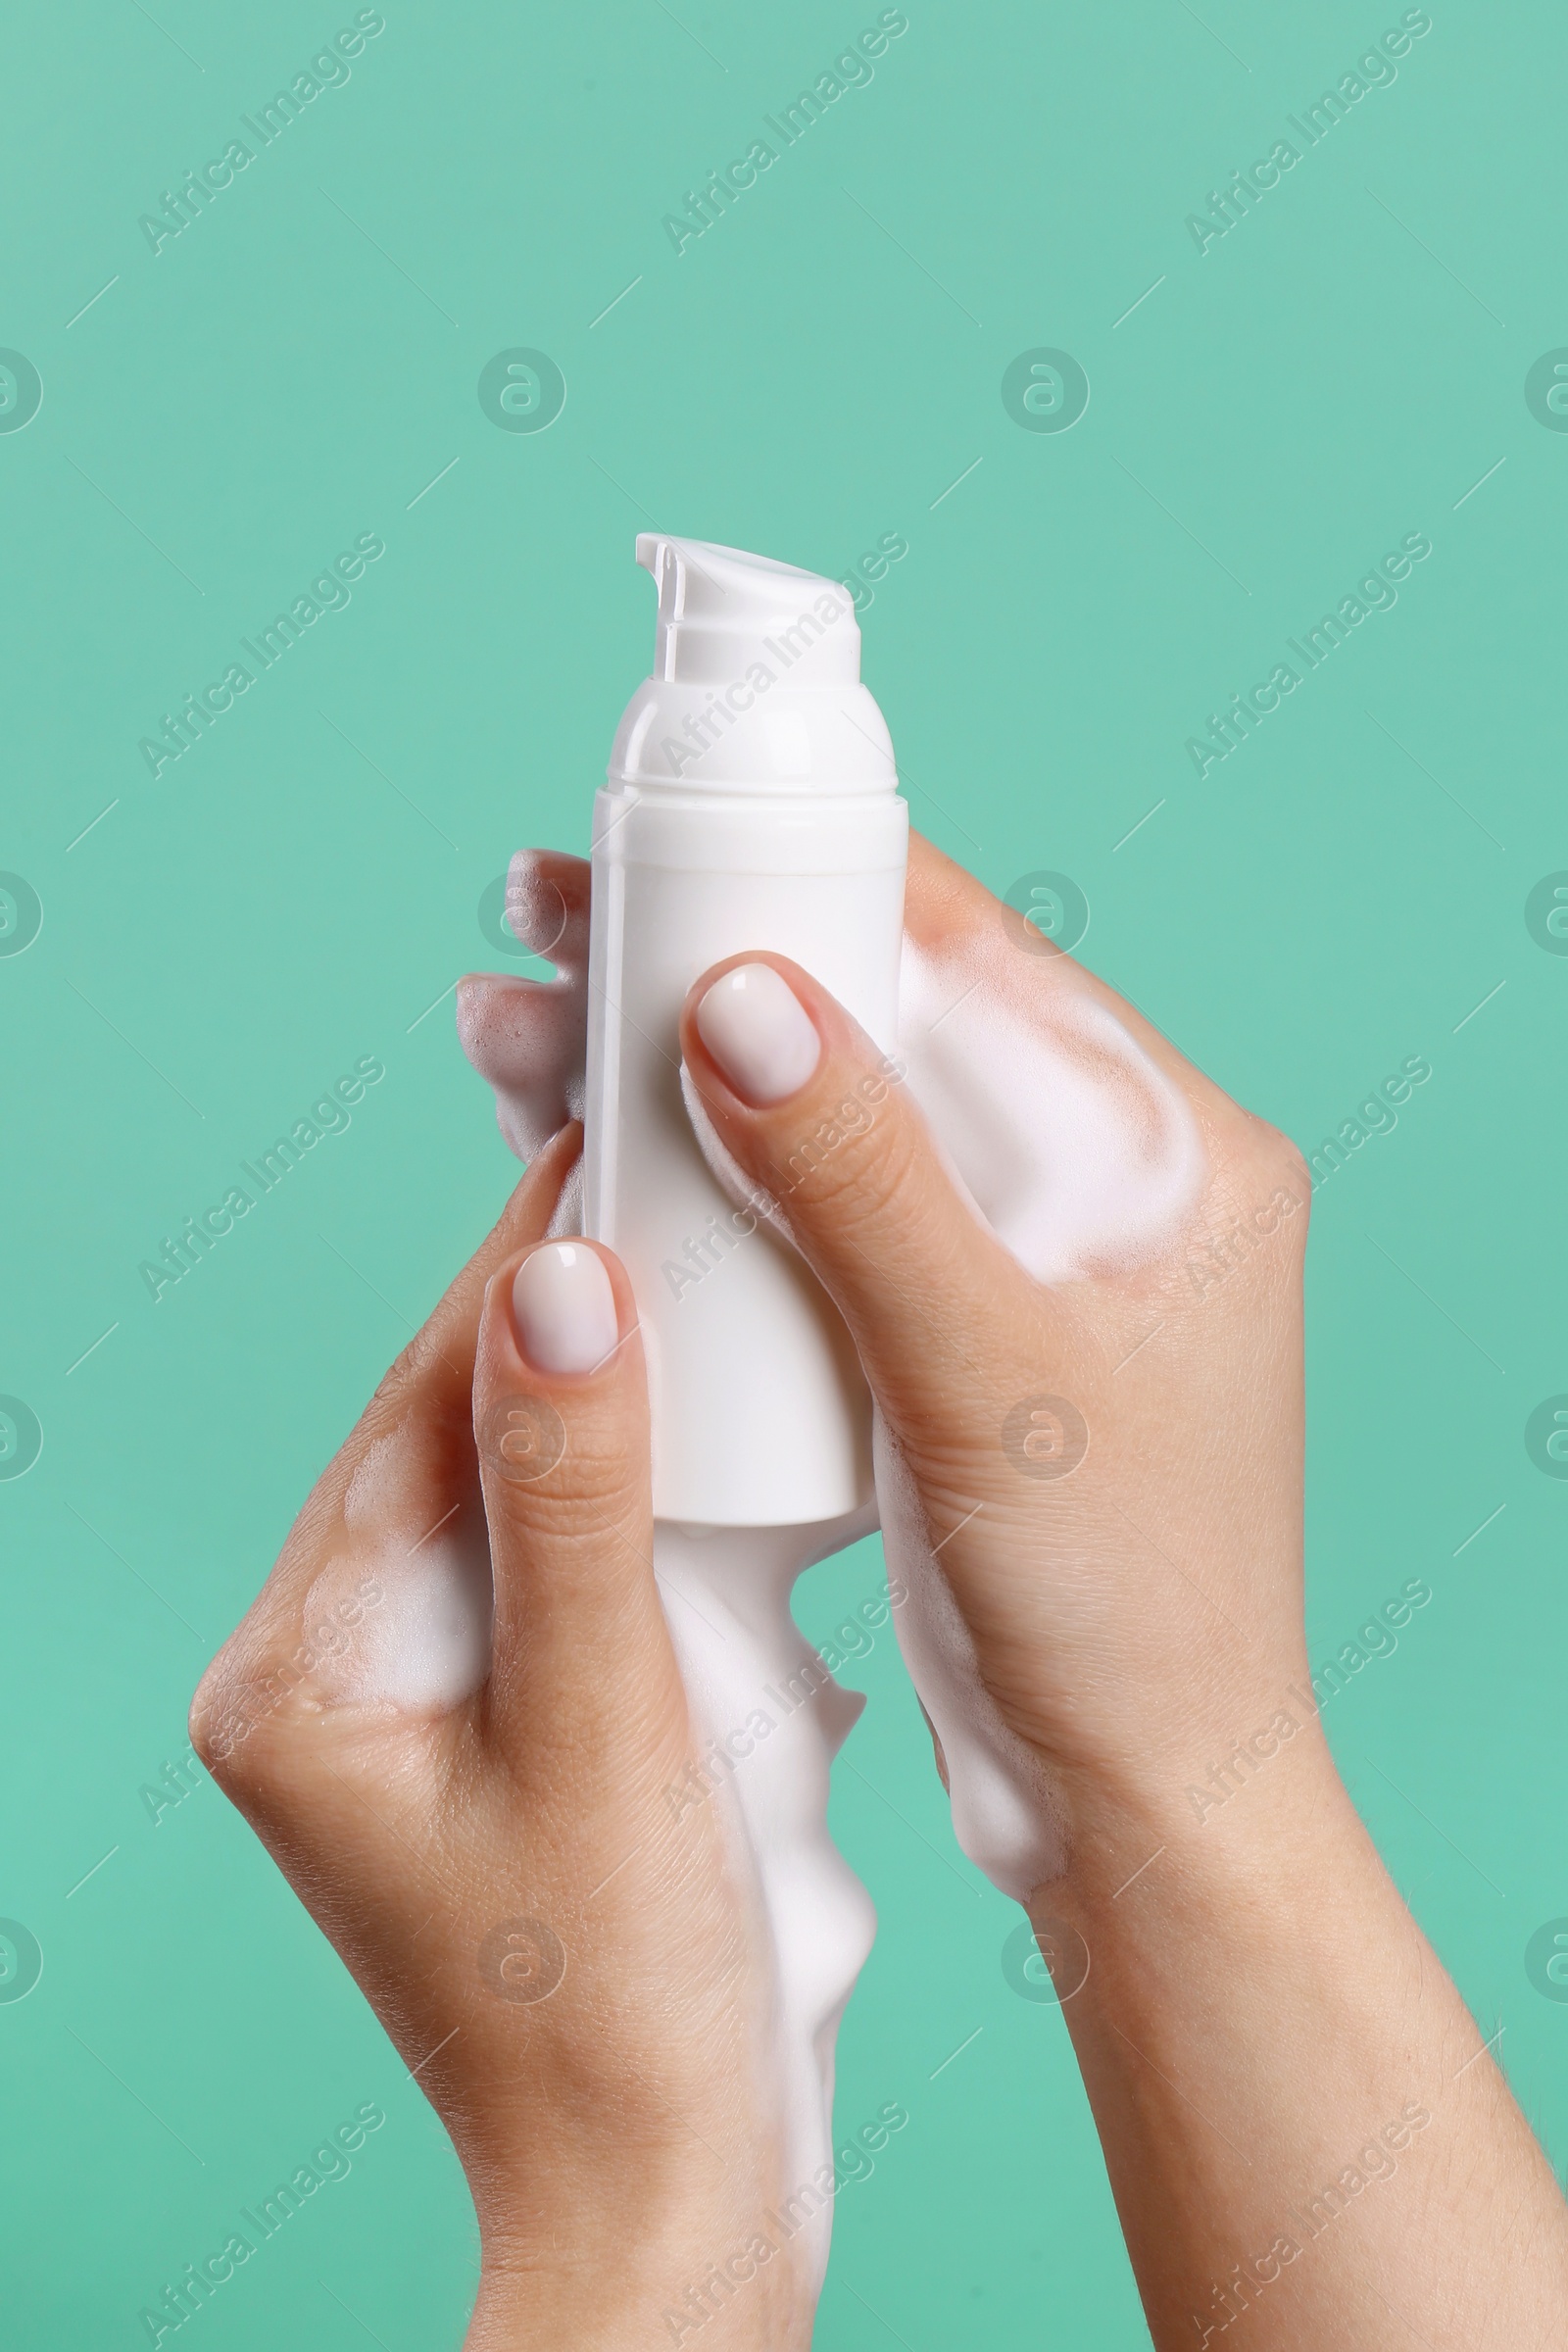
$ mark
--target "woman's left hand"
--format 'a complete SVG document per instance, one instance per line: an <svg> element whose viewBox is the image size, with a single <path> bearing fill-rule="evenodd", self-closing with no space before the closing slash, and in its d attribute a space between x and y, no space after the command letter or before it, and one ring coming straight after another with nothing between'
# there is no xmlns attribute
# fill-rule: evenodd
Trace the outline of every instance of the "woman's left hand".
<svg viewBox="0 0 1568 2352"><path fill-rule="evenodd" d="M204 1677L191 1716L194 1744L342 1954L452 2134L479 2212L483 2267L469 2348L572 2345L575 2352L663 2340L683 2320L713 2349L808 2343L813 2292L766 2223L783 2189L764 2038L771 1967L761 1924L726 1863L719 1805L671 1805L693 1750L687 1707L653 1571L646 1383L635 1307L620 1264L597 1245L543 1240L581 1145L569 1126L538 1156L495 1230L391 1371L305 1507L263 1592Z"/></svg>

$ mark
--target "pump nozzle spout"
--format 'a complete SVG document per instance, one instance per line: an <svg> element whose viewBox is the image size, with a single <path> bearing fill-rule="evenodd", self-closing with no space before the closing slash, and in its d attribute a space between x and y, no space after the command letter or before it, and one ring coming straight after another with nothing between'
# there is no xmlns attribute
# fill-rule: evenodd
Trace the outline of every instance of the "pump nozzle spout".
<svg viewBox="0 0 1568 2352"><path fill-rule="evenodd" d="M715 684L743 678L752 664L764 663L775 677L787 669L799 686L831 688L859 683L860 636L849 591L832 581L761 556L723 546L644 532L636 540L636 561L656 579L659 601L655 677L662 679Z"/></svg>

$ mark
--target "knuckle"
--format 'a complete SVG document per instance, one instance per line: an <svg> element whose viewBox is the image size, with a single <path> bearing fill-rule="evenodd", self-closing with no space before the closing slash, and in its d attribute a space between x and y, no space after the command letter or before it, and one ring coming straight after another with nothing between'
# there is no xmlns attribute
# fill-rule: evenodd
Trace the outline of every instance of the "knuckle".
<svg viewBox="0 0 1568 2352"><path fill-rule="evenodd" d="M396 1414L420 1382L429 1362L432 1347L426 1331L420 1330L399 1352L377 1383L363 1420L368 1422L372 1415L390 1416Z"/></svg>
<svg viewBox="0 0 1568 2352"><path fill-rule="evenodd" d="M879 1096L867 1097L862 1086L847 1093L781 1155L783 1178L779 1201L787 1217L793 1200L811 1212L858 1224L875 1222L890 1209L907 1186L913 1167L913 1147L907 1121L888 1114L887 1082L878 1080Z"/></svg>
<svg viewBox="0 0 1568 2352"><path fill-rule="evenodd" d="M550 1472L527 1484L504 1481L499 1506L514 1526L542 1537L562 1539L603 1528L606 1523L618 1523L628 1518L646 1496L646 1480L640 1482L625 1459L606 1447L571 1446Z"/></svg>
<svg viewBox="0 0 1568 2352"><path fill-rule="evenodd" d="M548 1396L511 1392L494 1398L478 1420L478 1450L493 1505L515 1529L565 1537L632 1514L647 1498L646 1445L635 1445L619 1399L576 1400L567 1419Z"/></svg>
<svg viewBox="0 0 1568 2352"><path fill-rule="evenodd" d="M1226 1124L1217 1152L1217 1171L1230 1193L1267 1193L1280 1188L1299 1196L1303 1203L1310 1193L1310 1177L1303 1155L1290 1137L1266 1120L1239 1109Z"/></svg>
<svg viewBox="0 0 1568 2352"><path fill-rule="evenodd" d="M254 1609L210 1663L196 1690L190 1713L190 1739L199 1758L220 1787L237 1801L262 1792L273 1783L300 1710L299 1697L310 1677L301 1646L287 1650L270 1628L264 1630Z"/></svg>
<svg viewBox="0 0 1568 2352"><path fill-rule="evenodd" d="M1313 1186L1308 1165L1292 1140L1267 1122L1235 1108L1214 1140L1211 1182L1188 1253L1186 1273L1200 1299L1248 1266L1261 1279L1265 1267L1298 1274L1309 1224Z"/></svg>
<svg viewBox="0 0 1568 2352"><path fill-rule="evenodd" d="M1300 1208L1309 1210L1312 1187L1310 1174L1303 1154L1291 1138L1267 1122L1253 1119L1249 1157L1262 1181L1273 1189L1290 1195Z"/></svg>
<svg viewBox="0 0 1568 2352"><path fill-rule="evenodd" d="M568 1441L565 1422L549 1397L508 1392L491 1397L476 1415L475 1436L482 1469L505 1491L534 1488L555 1473L566 1454Z"/></svg>

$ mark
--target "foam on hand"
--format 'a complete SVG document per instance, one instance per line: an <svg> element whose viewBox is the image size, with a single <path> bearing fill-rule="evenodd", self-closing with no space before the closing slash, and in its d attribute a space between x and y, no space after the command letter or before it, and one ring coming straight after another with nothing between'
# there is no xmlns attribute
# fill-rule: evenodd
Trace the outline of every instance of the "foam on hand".
<svg viewBox="0 0 1568 2352"><path fill-rule="evenodd" d="M1080 988L1070 968L1026 953L1002 926L936 952L905 939L899 1043L912 1091L956 1180L977 1213L1038 1281L1054 1284L1134 1268L1166 1244L1198 1200L1206 1166L1200 1135L1185 1098L1109 1007ZM879 1416L876 1432L877 1492L888 1566L909 1589L899 1622L900 1646L944 1754L956 1838L999 1889L1021 1901L1061 1872L1066 1850L1055 1805L1040 1762L1004 1721L980 1678L969 1636L938 1558L912 1483Z"/></svg>
<svg viewBox="0 0 1568 2352"><path fill-rule="evenodd" d="M900 1048L908 1064L910 1089L979 1214L1036 1279L1049 1284L1130 1269L1157 1250L1195 1204L1205 1173L1201 1138L1183 1095L1107 1006L1073 986L1050 986L1048 967L1018 948L999 926L996 936L934 952L906 939L900 1002Z"/></svg>
<svg viewBox="0 0 1568 2352"><path fill-rule="evenodd" d="M692 1718L695 1758L675 1804L712 1803L725 1825L731 1869L759 1914L760 1945L772 1960L763 2064L773 2083L779 2126L778 2205L803 2218L789 2252L810 2293L819 2291L827 2261L835 2181L831 2126L837 2029L875 1934L875 1912L867 1893L825 1830L830 1765L865 1703L835 1681L792 1622L789 1594L802 1571L871 1530L871 1512L815 1526L750 1528L655 1525L655 1564Z"/></svg>
<svg viewBox="0 0 1568 2352"><path fill-rule="evenodd" d="M447 1712L482 1686L490 1666L493 1589L486 1522L476 1478L470 1493L434 1528L420 1529L421 1493L430 1489L402 1433L394 1430L374 1442L357 1470L344 1499L345 1545L314 1580L305 1607L304 1632L315 1655L314 1680L326 1702L376 1706L426 1716ZM342 1625L349 1606L355 1613L347 1636L327 1643L315 1639L313 1628Z"/></svg>

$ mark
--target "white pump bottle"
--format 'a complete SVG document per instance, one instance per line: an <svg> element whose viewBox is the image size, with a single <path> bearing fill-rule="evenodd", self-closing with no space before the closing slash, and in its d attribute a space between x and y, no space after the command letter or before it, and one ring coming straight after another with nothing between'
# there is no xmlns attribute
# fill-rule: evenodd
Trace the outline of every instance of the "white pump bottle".
<svg viewBox="0 0 1568 2352"><path fill-rule="evenodd" d="M848 592L821 578L741 551L645 534L636 553L660 588L656 664L623 715L594 825L585 1162L585 1229L621 1254L638 1298L653 1396L655 1513L684 1523L773 1526L822 1521L858 1508L871 1498L868 1399L847 1334L801 1261L721 1190L701 1152L682 1099L676 1022L688 987L713 961L751 948L778 950L812 971L889 1054L895 1047L907 824L886 724L859 675L860 635Z"/></svg>
<svg viewBox="0 0 1568 2352"><path fill-rule="evenodd" d="M635 551L659 588L656 666L624 712L594 822L584 1166L584 1229L621 1255L638 1301L652 1397L656 1565L703 1755L695 1787L722 1803L772 1951L766 2049L778 2126L781 2199L809 2214L792 2250L813 2287L825 2267L831 2212L831 2107L837 2024L875 1932L871 1902L827 1837L828 1767L861 1704L836 1685L793 1625L789 1592L803 1569L875 1527L869 1399L851 1341L825 1295L783 1238L719 1183L700 1146L680 1067L677 1017L690 985L715 960L755 948L785 953L820 978L889 1055L896 1040L907 823L885 721L859 677L859 632L848 593L825 579L740 550L646 534Z"/></svg>

